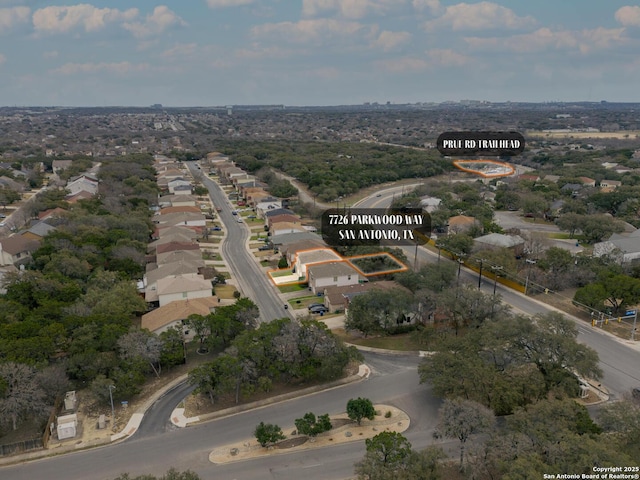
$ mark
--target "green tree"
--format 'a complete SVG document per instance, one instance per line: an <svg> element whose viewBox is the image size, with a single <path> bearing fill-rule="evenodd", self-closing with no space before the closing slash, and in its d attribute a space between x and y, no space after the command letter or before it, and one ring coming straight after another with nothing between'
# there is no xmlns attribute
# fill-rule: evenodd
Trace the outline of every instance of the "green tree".
<svg viewBox="0 0 640 480"><path fill-rule="evenodd" d="M317 418L313 412L308 412L301 418L296 419L294 423L299 434L307 435L313 437L317 436L319 434L327 431L332 428L331 422L328 414L321 415Z"/></svg>
<svg viewBox="0 0 640 480"><path fill-rule="evenodd" d="M356 421L359 426L363 418L364 419L373 420L375 416L375 409L370 399L358 397L357 399L351 399L347 402L346 411L348 416L351 420Z"/></svg>
<svg viewBox="0 0 640 480"><path fill-rule="evenodd" d="M264 422L260 422L260 424L255 428L254 435L257 440L262 447L266 447L286 438L281 429L278 425L272 424L265 424Z"/></svg>
<svg viewBox="0 0 640 480"><path fill-rule="evenodd" d="M394 469L399 467L407 458L411 452L411 444L402 434L395 432L386 431L380 433L369 439L365 440L366 449L367 453L376 458L377 462L381 467Z"/></svg>

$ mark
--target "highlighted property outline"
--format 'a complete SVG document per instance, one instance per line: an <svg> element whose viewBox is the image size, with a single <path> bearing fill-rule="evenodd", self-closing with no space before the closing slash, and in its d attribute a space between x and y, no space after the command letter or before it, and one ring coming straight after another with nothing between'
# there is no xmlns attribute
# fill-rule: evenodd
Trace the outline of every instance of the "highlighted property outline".
<svg viewBox="0 0 640 480"><path fill-rule="evenodd" d="M408 270L408 266L403 263L390 253L382 251L374 253L358 255L351 257L343 257L332 249L324 247L301 250L295 254L295 259L292 263L294 266L297 262L297 258L299 253L317 250L329 250L335 253L341 259L331 260L323 260L306 264L306 271L310 266L314 266L331 263L345 263L356 271L360 275L365 278L396 273L403 272ZM356 259L369 257L384 256L390 257L393 262L397 264L399 268L395 269L380 271L373 273L366 274L358 267L352 263L351 259ZM266 272L272 282L276 287L305 284L309 281L307 273L304 277L298 277L299 280L284 282L279 283L276 279L279 277L278 272L282 272L291 271L292 267L277 269Z"/></svg>
<svg viewBox="0 0 640 480"><path fill-rule="evenodd" d="M460 170L469 173L479 175L484 178L497 178L509 176L515 174L515 168L511 165L505 162L500 162L500 161L485 159L487 160L454 160L453 165ZM487 164L493 164L502 167L506 171L497 173L486 173L476 169L473 169L462 166L462 164L474 164L472 163Z"/></svg>

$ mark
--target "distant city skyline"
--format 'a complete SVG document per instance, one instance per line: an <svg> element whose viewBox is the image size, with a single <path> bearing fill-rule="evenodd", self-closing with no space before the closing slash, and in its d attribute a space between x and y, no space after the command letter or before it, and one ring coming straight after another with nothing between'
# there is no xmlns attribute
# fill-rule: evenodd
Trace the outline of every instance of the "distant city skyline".
<svg viewBox="0 0 640 480"><path fill-rule="evenodd" d="M290 106L356 105L371 102L395 104L471 100L495 102L520 102L579 101L640 102L640 7L627 0L583 0L551 1L504 0L472 2L433 0L193 0L186 1L92 0L85 1L0 0L0 106L149 106L156 103L170 107L280 104Z"/></svg>

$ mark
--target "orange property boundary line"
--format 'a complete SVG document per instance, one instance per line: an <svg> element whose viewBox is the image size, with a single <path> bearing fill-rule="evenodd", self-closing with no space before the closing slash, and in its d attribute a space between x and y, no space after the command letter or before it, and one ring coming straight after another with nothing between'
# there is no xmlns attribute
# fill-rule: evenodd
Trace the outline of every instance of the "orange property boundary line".
<svg viewBox="0 0 640 480"><path fill-rule="evenodd" d="M514 167L507 163L493 160L454 160L453 165L460 170L482 176L484 178L495 178L509 176L513 175L515 171ZM487 174L480 171L464 167L462 164L469 164L471 163L490 164L494 164L502 167L508 170L508 173Z"/></svg>

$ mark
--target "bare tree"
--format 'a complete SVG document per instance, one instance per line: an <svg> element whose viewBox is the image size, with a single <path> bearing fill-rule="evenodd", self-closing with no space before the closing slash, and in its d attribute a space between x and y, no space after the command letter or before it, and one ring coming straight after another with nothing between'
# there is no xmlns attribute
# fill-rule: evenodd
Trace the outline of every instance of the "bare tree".
<svg viewBox="0 0 640 480"><path fill-rule="evenodd" d="M157 377L159 377L161 367L159 362L162 351L162 341L154 334L146 330L133 330L118 339L118 345L120 349L122 358L133 360L142 360L148 363Z"/></svg>
<svg viewBox="0 0 640 480"><path fill-rule="evenodd" d="M471 435L484 432L488 430L493 426L495 419L493 412L486 407L474 401L462 399L446 399L439 411L439 419L437 428L433 437L457 438L460 442L460 468L463 465L465 444Z"/></svg>
<svg viewBox="0 0 640 480"><path fill-rule="evenodd" d="M37 371L31 366L24 364L12 362L8 362L0 365L0 410L1 418L7 418L11 420L13 430L16 430L20 420L31 415L38 416L45 413L47 409L46 396L44 391L38 382Z"/></svg>

